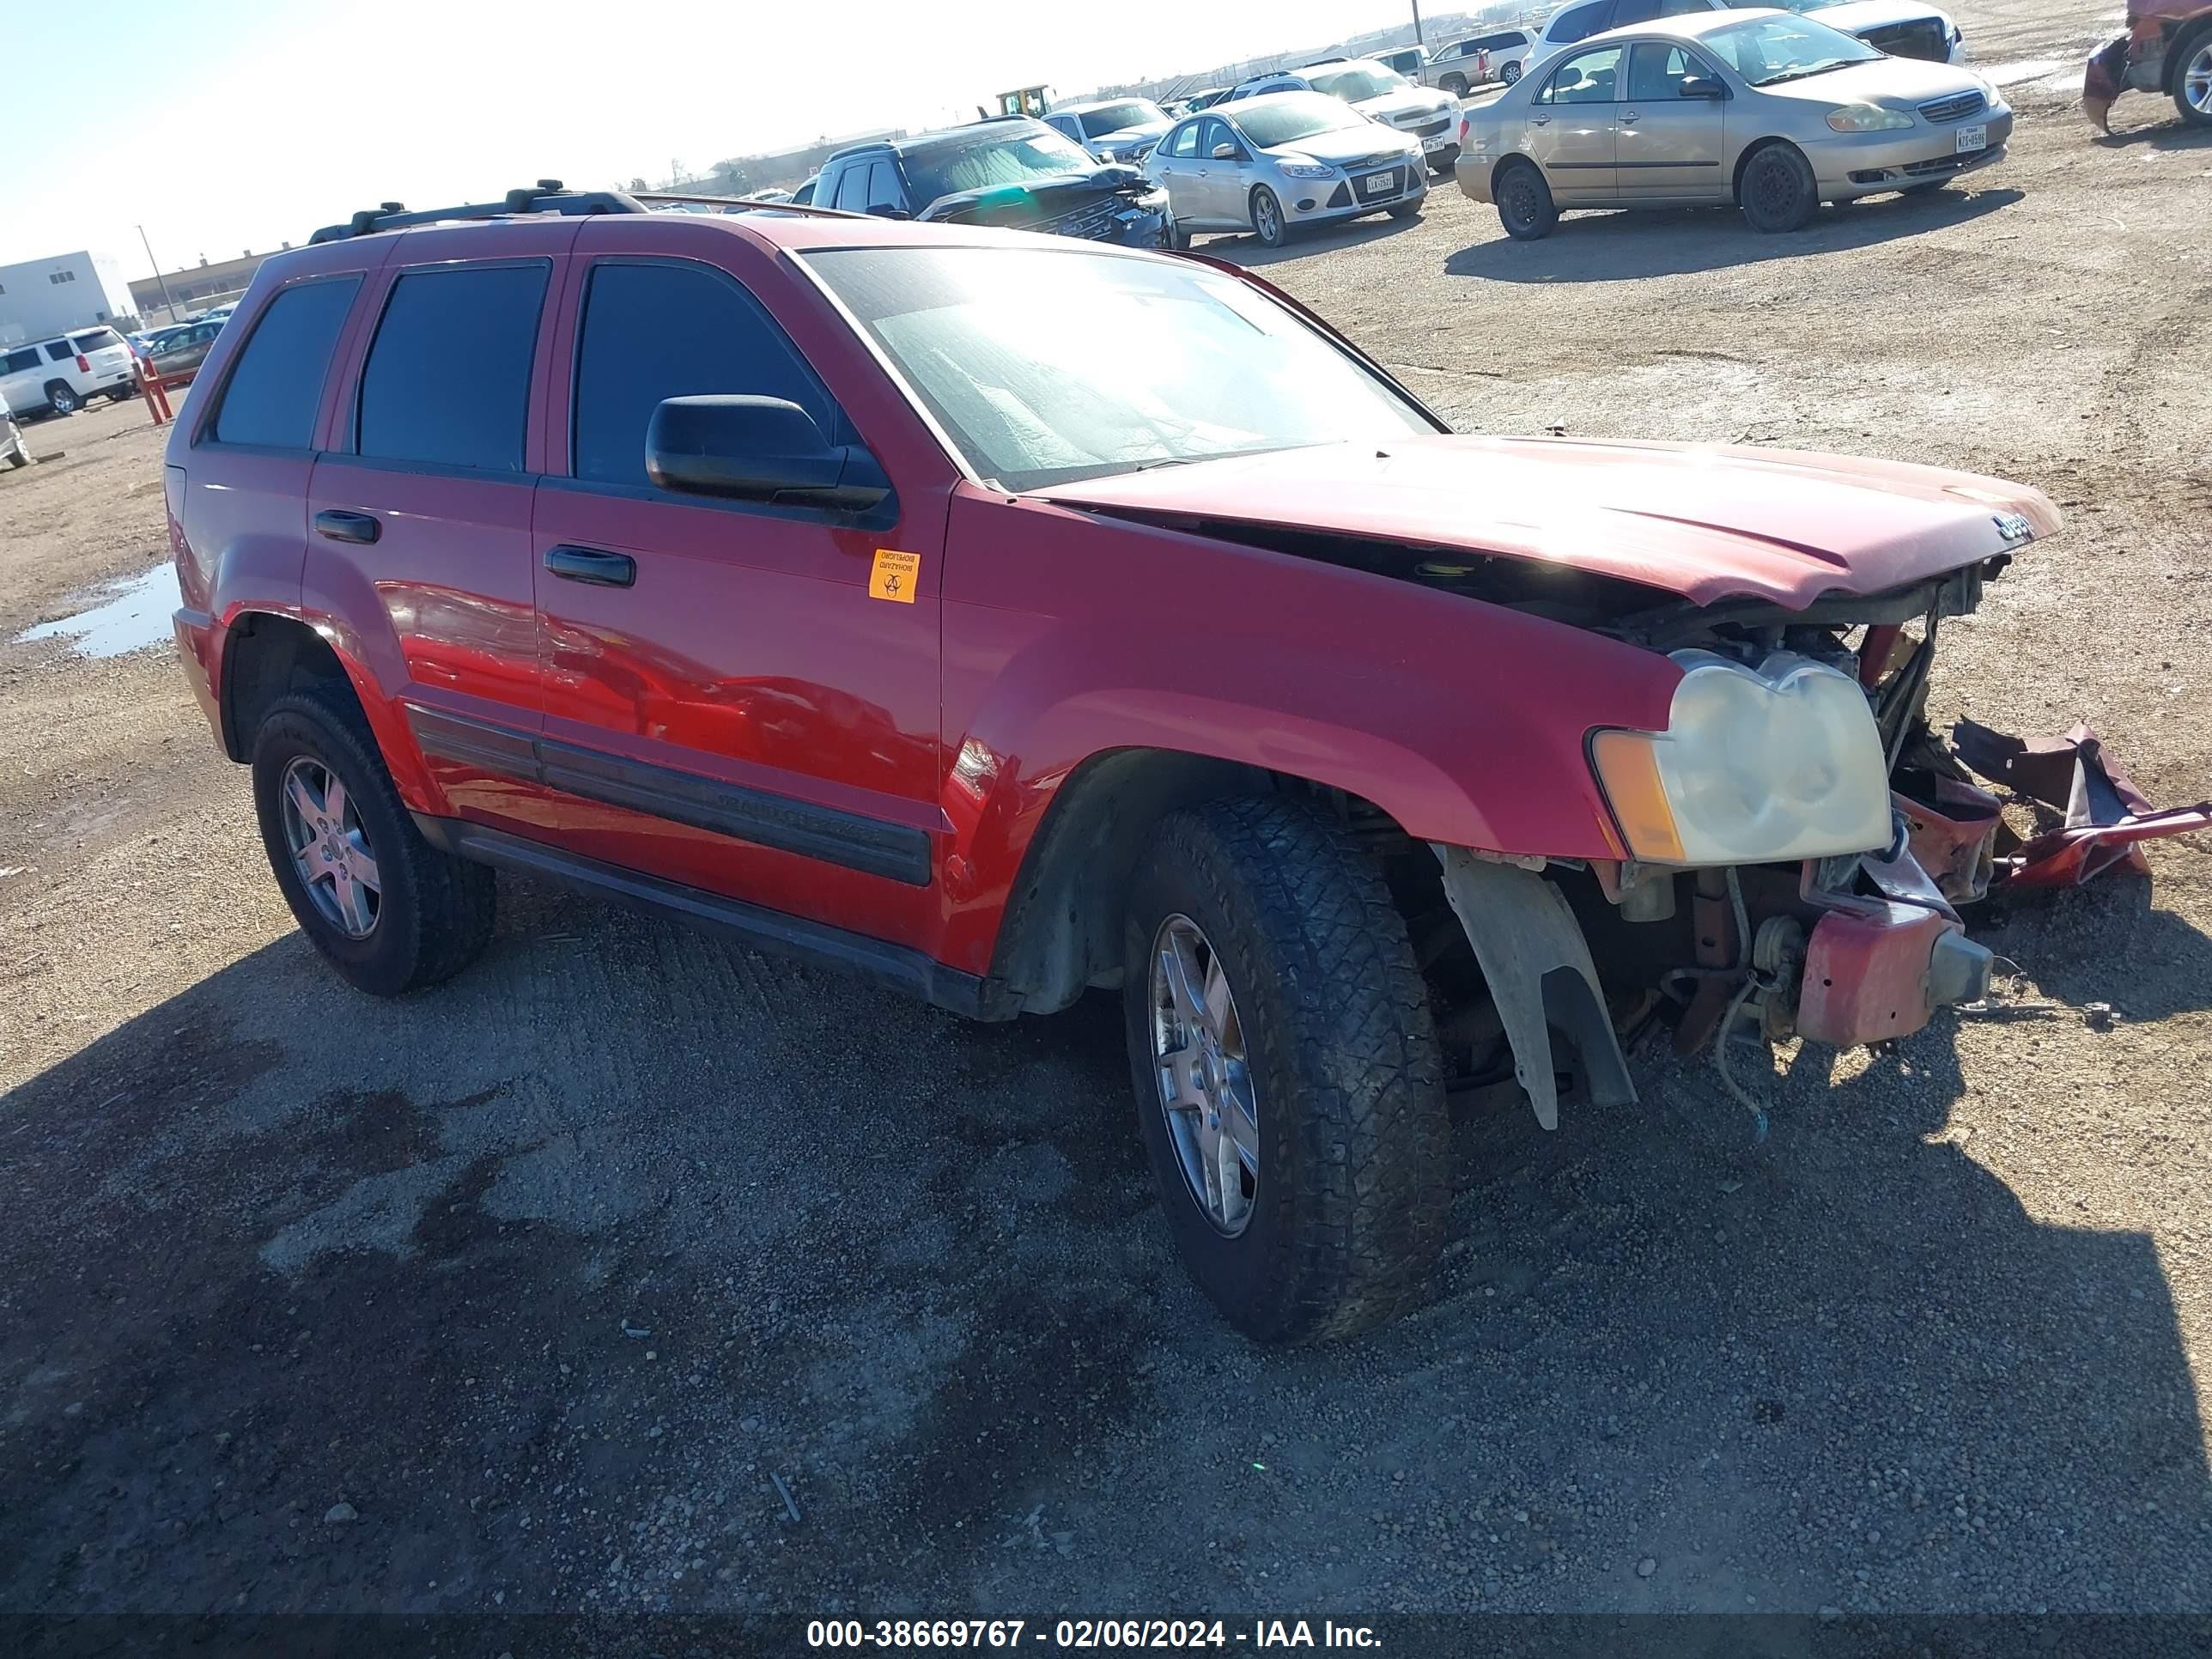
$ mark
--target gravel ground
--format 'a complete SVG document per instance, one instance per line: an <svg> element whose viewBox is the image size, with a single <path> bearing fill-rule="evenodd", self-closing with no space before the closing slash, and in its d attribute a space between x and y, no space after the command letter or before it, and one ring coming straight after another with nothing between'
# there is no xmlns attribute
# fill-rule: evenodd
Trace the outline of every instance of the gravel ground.
<svg viewBox="0 0 2212 1659"><path fill-rule="evenodd" d="M2160 844L2153 888L2124 879L1988 919L1979 933L2021 969L1995 1014L1944 1021L1887 1057L1785 1055L1762 1146L1704 1072L1643 1060L1640 1109L1577 1111L1549 1137L1508 1101L1464 1116L1454 1243L1432 1307L1359 1344L1289 1355L1256 1352L1218 1326L1169 1255L1135 1140L1113 1007L981 1029L556 891L507 882L494 949L453 986L393 1005L347 993L296 935L261 860L243 774L216 756L166 645L106 659L16 636L164 556L155 434L127 407L32 428L65 455L0 485L0 1611L751 1610L779 1613L1302 1610L2205 1610L2212 1565L2204 1397L2212 1358L2206 1079L2212 1064L2212 847ZM1545 244L1510 245L1488 210L1441 192L1425 218L1297 245L1267 273L1339 320L1466 428L1727 439L1925 459L2027 478L2067 504L2071 526L1998 582L1938 669L1938 708L2030 732L2089 719L2155 800L2200 799L2212 775L2212 492L2203 226L2212 145L2139 96L2099 144L2038 74L2011 88L2024 113L2012 157L1943 197L1829 210L1803 235L1763 240L1725 214L1571 216ZM2069 76L2100 24L2025 0L1960 14L1984 64L2054 58Z"/></svg>

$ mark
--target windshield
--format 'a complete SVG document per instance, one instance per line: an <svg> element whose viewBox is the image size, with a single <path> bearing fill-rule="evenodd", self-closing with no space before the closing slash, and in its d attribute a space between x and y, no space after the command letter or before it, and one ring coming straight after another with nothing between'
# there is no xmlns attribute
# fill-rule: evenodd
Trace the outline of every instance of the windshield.
<svg viewBox="0 0 2212 1659"><path fill-rule="evenodd" d="M1146 100L1127 100L1084 112L1079 118L1086 138L1094 138L1137 126L1164 123L1167 118L1157 106Z"/></svg>
<svg viewBox="0 0 2212 1659"><path fill-rule="evenodd" d="M1806 17L1785 15L1751 20L1704 35L1703 42L1753 87L1766 87L1879 58L1884 55L1857 39Z"/></svg>
<svg viewBox="0 0 2212 1659"><path fill-rule="evenodd" d="M1410 84L1403 77L1381 65L1358 64L1343 69L1307 72L1306 78L1316 91L1353 104L1382 96Z"/></svg>
<svg viewBox="0 0 2212 1659"><path fill-rule="evenodd" d="M1098 164L1078 145L1054 130L1038 124L1024 128L984 131L964 143L935 143L909 150L902 157L916 210L921 210L946 195L1022 184L1035 179L1095 171Z"/></svg>
<svg viewBox="0 0 2212 1659"><path fill-rule="evenodd" d="M1317 94L1279 94L1279 100L1252 105L1234 112L1236 123L1253 145L1261 149L1270 149L1320 134L1348 129L1365 124L1366 118L1332 98Z"/></svg>
<svg viewBox="0 0 2212 1659"><path fill-rule="evenodd" d="M826 250L804 256L904 377L975 475L1015 492L1170 464L1351 441L1382 442L1436 430L1419 409L1294 315L1242 281L1196 265L1080 250L909 246Z"/></svg>

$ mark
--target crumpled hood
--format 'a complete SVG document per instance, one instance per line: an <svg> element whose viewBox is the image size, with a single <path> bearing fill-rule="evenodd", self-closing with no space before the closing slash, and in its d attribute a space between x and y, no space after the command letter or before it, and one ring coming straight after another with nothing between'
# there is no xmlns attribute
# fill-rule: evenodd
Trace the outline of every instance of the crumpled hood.
<svg viewBox="0 0 2212 1659"><path fill-rule="evenodd" d="M1446 94L1408 86L1358 103L1352 106L1373 120L1394 125L1410 118L1427 118L1448 114L1454 101Z"/></svg>
<svg viewBox="0 0 2212 1659"><path fill-rule="evenodd" d="M1931 577L2021 546L2019 519L2036 538L2055 533L2063 521L2051 501L2032 488L1977 475L1896 462L1773 450L1620 441L1438 436L1328 446L1179 465L1042 489L1036 495L1060 504L1164 520L1204 518L1310 529L1566 566L1674 592L1698 605L1749 595L1800 610L1824 593L1871 594Z"/></svg>
<svg viewBox="0 0 2212 1659"><path fill-rule="evenodd" d="M1125 164L1107 164L1085 172L1042 176L1018 183L948 194L931 201L916 217L932 222L969 217L979 208L1003 209L1017 214L1030 212L1042 218L1055 218L1073 210L1092 197L1118 192L1142 193L1155 187L1139 169Z"/></svg>
<svg viewBox="0 0 2212 1659"><path fill-rule="evenodd" d="M1948 14L1919 0L1844 0L1844 3L1822 8L1815 15L1815 20L1843 32L1856 34L1869 29L1891 27L1933 16L1948 21Z"/></svg>

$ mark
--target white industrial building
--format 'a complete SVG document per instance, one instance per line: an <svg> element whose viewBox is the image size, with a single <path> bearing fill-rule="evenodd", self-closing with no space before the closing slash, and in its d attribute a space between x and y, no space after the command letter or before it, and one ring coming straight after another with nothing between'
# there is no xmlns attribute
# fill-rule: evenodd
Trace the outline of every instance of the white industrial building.
<svg viewBox="0 0 2212 1659"><path fill-rule="evenodd" d="M135 307L118 262L107 256L81 251L0 267L0 346L41 339L100 323L136 324Z"/></svg>

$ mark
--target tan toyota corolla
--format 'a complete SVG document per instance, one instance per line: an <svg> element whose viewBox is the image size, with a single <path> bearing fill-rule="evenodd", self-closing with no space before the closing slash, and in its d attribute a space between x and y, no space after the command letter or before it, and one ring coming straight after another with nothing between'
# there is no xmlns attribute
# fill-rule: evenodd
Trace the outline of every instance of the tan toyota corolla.
<svg viewBox="0 0 2212 1659"><path fill-rule="evenodd" d="M1468 112L1455 177L1466 196L1497 204L1505 230L1518 239L1542 238L1565 209L1737 204L1755 229L1782 233L1803 227L1822 203L1888 191L1928 191L2002 155L2014 117L1992 84L1960 66L1887 56L1856 38L1794 12L1721 10L1674 15L1590 37L1522 79L1492 103Z"/></svg>

